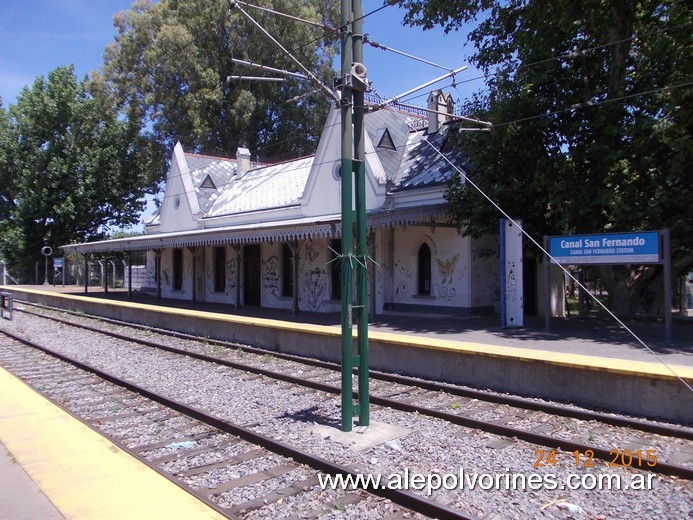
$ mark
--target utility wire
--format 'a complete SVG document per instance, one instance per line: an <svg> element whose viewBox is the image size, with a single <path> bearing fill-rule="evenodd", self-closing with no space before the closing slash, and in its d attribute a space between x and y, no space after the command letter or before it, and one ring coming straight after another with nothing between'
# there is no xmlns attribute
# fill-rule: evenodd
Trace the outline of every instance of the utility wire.
<svg viewBox="0 0 693 520"><path fill-rule="evenodd" d="M320 86L327 94L332 99L337 103L340 101L338 96L330 89L306 67L289 51L280 43L253 18L238 5L237 0L227 0L231 9L236 9L263 34L301 69L311 78L313 82Z"/></svg>
<svg viewBox="0 0 693 520"><path fill-rule="evenodd" d="M562 112L591 107L610 102L620 101L628 98L635 97L665 90L693 85L693 81L688 83L679 85L673 85L650 91L638 93L616 99L602 101L596 104L583 104L583 106L575 107L575 106L546 114L541 114L511 121L504 122L492 125L495 127L508 125L528 120L546 117ZM336 124L324 126L323 132L333 128L339 127L341 123L334 123ZM282 144L281 142L268 145L261 148L262 149L278 146ZM328 160L321 163L314 163L314 165L319 166L332 163L332 160ZM282 163L262 163L262 167L274 166ZM300 160L310 156L293 159L281 162L291 162ZM395 111L395 108L388 106L384 109ZM470 179L469 181L471 185L480 190ZM229 185L231 181L217 187L223 187ZM233 159L225 158L218 158L227 161L233 161ZM378 152L367 152L368 155ZM471 122L480 123L476 119ZM503 212L503 210L497 207L499 211ZM495 205L489 198L490 202Z"/></svg>
<svg viewBox="0 0 693 520"><path fill-rule="evenodd" d="M512 71L507 71L516 73L524 68L528 68L548 63L553 61L564 60L580 57L587 53L629 41L643 39L647 37L663 33L686 26L693 22L685 22L681 24L653 31L648 32L608 43L596 45L582 49L524 64L520 64ZM490 75L498 73L505 65L499 64L494 66L494 72L473 77L456 83L458 85L488 78ZM428 94L420 94L407 99L411 101ZM412 57L414 60L419 58ZM452 87L456 86L453 83Z"/></svg>
<svg viewBox="0 0 693 520"><path fill-rule="evenodd" d="M506 212L488 195L476 184L456 165L430 142L426 136L421 139L427 144L464 179L465 182L470 184L475 189L507 219L520 229L525 236L538 248L545 254L548 259L558 265L562 271L582 289L587 292L594 301L604 310L643 347L648 351L680 381L689 391L693 392L693 388L669 365L636 334L573 275L564 267L516 221Z"/></svg>
<svg viewBox="0 0 693 520"><path fill-rule="evenodd" d="M617 102L645 95L654 94L668 90L693 86L693 81L667 86L642 92L632 94L610 99L606 99L602 101L590 101L577 104L570 107L541 114L526 117L500 123L494 123L494 127L506 126L509 125L547 117L575 110L594 107L604 105L610 103Z"/></svg>
<svg viewBox="0 0 693 520"><path fill-rule="evenodd" d="M452 72L453 69L446 67L440 65L425 59L395 49L381 44L370 39L370 34L364 34L363 43L367 44L371 46L385 51L389 51L394 53L431 66Z"/></svg>
<svg viewBox="0 0 693 520"><path fill-rule="evenodd" d="M315 27L328 31L332 29L331 28L321 23L315 22L297 17L291 15L267 8L252 4L247 3L240 0L235 0L236 4L241 4L244 6L249 7L283 17L314 26Z"/></svg>

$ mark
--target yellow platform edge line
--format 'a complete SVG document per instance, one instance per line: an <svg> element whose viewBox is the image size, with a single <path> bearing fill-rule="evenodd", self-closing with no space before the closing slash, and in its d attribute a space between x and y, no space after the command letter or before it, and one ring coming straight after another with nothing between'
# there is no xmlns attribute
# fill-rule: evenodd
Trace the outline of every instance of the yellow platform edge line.
<svg viewBox="0 0 693 520"><path fill-rule="evenodd" d="M369 331L369 339L386 344L443 351L517 361L529 363L534 362L570 368L657 379L674 380L682 379L693 382L693 367L667 363L668 367L658 362L637 361L620 358L612 358L497 345L432 338L376 331ZM148 308L153 311L182 316L194 315L199 318L257 327L267 327L275 329L337 337L341 334L339 327L289 322L264 318L237 316L227 314L163 306L145 303L137 303L118 300L110 300L84 296L6 286L4 289L103 305L117 305L133 309ZM358 336L354 329L354 339Z"/></svg>
<svg viewBox="0 0 693 520"><path fill-rule="evenodd" d="M196 519L220 519L224 517L152 469L146 466L99 434L50 402L4 369L0 369L0 439L12 456L65 518L79 520L143 518Z"/></svg>

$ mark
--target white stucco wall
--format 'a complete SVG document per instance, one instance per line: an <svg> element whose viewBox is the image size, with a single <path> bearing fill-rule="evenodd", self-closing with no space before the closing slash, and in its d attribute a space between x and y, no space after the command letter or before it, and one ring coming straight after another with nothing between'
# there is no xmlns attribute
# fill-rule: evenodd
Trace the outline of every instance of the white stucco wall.
<svg viewBox="0 0 693 520"><path fill-rule="evenodd" d="M301 310L312 312L338 312L341 308L340 300L332 300L331 275L332 264L328 264L331 258L331 251L329 250L330 240L313 240L305 242L300 252L299 277L299 306Z"/></svg>
<svg viewBox="0 0 693 520"><path fill-rule="evenodd" d="M135 290L150 289L156 287L156 282L154 276L154 268L149 266L133 266L131 271L132 281L132 289Z"/></svg>
<svg viewBox="0 0 693 520"><path fill-rule="evenodd" d="M161 259L161 276L162 274L161 287L162 297L167 298L186 300L192 300L192 254L187 248L183 248L183 278L182 289L173 291L173 249L165 249L162 254Z"/></svg>
<svg viewBox="0 0 693 520"><path fill-rule="evenodd" d="M459 236L456 229L439 227L432 229L427 226L409 226L405 229L400 226L393 231L394 247L390 246L393 256L384 265L384 276L391 276L391 282L384 282L386 303L391 302L395 304L426 305L467 308L471 305L470 282L470 260L469 239ZM431 250L431 295L418 295L418 250L425 242ZM387 289L392 293L387 295Z"/></svg>
<svg viewBox="0 0 693 520"><path fill-rule="evenodd" d="M282 296L283 281L282 264L282 244L276 242L272 244L263 244L262 251L261 273L262 295L262 306L267 307L285 309L291 309L293 301L292 296Z"/></svg>
<svg viewBox="0 0 693 520"><path fill-rule="evenodd" d="M478 239L470 239L471 249L470 253L471 269L472 274L471 279L471 306L478 308L492 305L496 313L500 312L500 271L499 240L497 236L486 236Z"/></svg>
<svg viewBox="0 0 693 520"><path fill-rule="evenodd" d="M200 210L190 176L182 147L179 142L174 149L171 165L167 176L165 194L161 207L160 222L157 232L173 232L194 229L196 225L193 215L198 215Z"/></svg>
<svg viewBox="0 0 693 520"><path fill-rule="evenodd" d="M225 272L225 290L222 292L215 291L214 280L214 252L215 246L206 247L204 253L204 300L209 302L235 305L236 301L236 270L237 266L236 251L232 246L226 245L225 248L226 253Z"/></svg>

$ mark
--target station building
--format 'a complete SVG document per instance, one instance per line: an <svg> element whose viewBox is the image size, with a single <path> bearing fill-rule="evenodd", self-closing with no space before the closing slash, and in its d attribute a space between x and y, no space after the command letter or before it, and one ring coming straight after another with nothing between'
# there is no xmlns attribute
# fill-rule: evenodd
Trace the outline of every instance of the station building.
<svg viewBox="0 0 693 520"><path fill-rule="evenodd" d="M179 142L175 147L167 176L163 201L158 211L146 220L144 236L62 246L63 250L89 256L121 252L146 252L146 265L129 268L132 289L149 290L164 298L315 312L336 312L340 310L341 271L338 258L341 251L340 112L337 108L330 112L315 155L276 164L252 163L250 150L238 148L235 160L187 153ZM444 193L449 178L469 166L464 156L446 143L454 129L445 115L416 113L397 110L377 110L365 114L366 184L369 257L369 308L378 314L393 310L430 313L463 314L499 311L499 262L497 237L464 238L456 226L450 223ZM440 112L453 109L449 95L436 91L429 96L429 105Z"/></svg>

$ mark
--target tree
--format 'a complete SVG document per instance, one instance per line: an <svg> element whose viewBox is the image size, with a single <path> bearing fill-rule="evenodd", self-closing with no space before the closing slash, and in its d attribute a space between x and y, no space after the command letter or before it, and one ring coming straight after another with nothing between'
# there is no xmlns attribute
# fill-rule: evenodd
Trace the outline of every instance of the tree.
<svg viewBox="0 0 693 520"><path fill-rule="evenodd" d="M263 158L312 153L316 147L329 104L322 91L309 95L317 87L309 81L293 80L281 83L226 80L231 75L262 76L268 73L232 62L234 58L291 71L297 70L297 66L271 43L236 10L231 10L226 0L211 1L205 0L164 0L154 3L148 0L138 0L130 11L119 13L114 20L118 33L113 44L108 47L105 56L105 74L123 103L138 111L142 121L151 124L156 138L170 150L178 139L194 150L233 153L239 145L247 146ZM328 83L332 81L332 61L338 36L305 24L242 6L304 65ZM254 3L305 19L328 24L337 19L338 2L331 0L265 0Z"/></svg>
<svg viewBox="0 0 693 520"><path fill-rule="evenodd" d="M41 250L45 244L57 251L58 246L75 241L86 241L104 238L110 226L135 224L143 206L142 197L162 175L163 163L159 149L142 134L139 124L117 110L101 79L97 76L78 82L71 67L59 67L45 77L38 77L32 87L23 90L15 104L0 112L0 251L15 275L27 282L33 280L35 262L42 259Z"/></svg>
<svg viewBox="0 0 693 520"><path fill-rule="evenodd" d="M475 180L492 198L519 217L525 217L533 234L562 234L670 228L675 277L693 268L693 198L690 175L691 151L691 110L689 9L683 1L586 0L582 2L512 0L502 3L485 0L407 0L399 2L409 10L408 22L428 27L441 24L447 31L459 29L466 23L478 22L468 37L477 48L473 60L487 74L487 91L467 103L467 109L478 117L498 123L490 135L465 135L461 145L476 163ZM659 292L661 305L662 270L657 267L624 266L615 268L604 266L599 271L610 295L610 305L621 314L657 311L652 295ZM471 234L495 230L496 222L482 200L457 181L447 193L458 220Z"/></svg>

